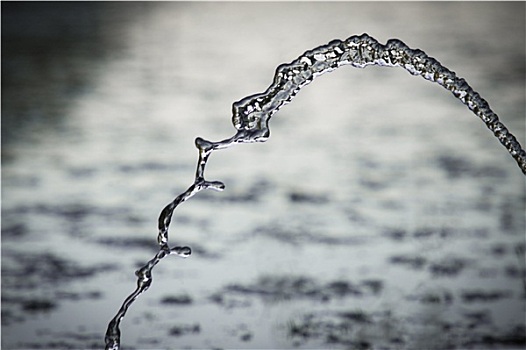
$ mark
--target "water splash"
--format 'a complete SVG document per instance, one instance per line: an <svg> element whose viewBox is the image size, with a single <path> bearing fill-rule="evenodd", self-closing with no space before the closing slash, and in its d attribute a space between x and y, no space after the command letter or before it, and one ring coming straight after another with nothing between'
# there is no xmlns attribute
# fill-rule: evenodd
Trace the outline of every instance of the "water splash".
<svg viewBox="0 0 526 350"><path fill-rule="evenodd" d="M120 349L120 324L128 309L138 296L148 289L152 282L152 271L156 264L167 255L174 254L187 258L191 253L191 248L177 246L171 249L168 244L168 230L174 210L182 203L204 189L222 191L225 187L221 181L205 181L205 168L210 155L213 151L227 148L238 143L264 142L270 137L269 120L281 107L290 102L303 86L307 85L316 77L344 65L349 65L360 68L372 65L403 68L413 75L419 75L426 79L437 83L448 90L484 122L516 161L522 172L526 175L526 153L517 140L501 122L485 100L469 86L463 78L457 77L455 73L444 67L435 59L426 55L422 50L411 49L400 40L391 39L384 46L366 34L359 36L352 36L344 41L334 40L329 43L306 52L290 63L280 65L276 70L273 82L265 92L252 95L233 103L232 114L232 121L237 131L232 137L218 142L211 142L199 137L194 141L199 153L194 182L187 190L178 196L161 211L158 222L158 243L160 248L157 254L141 268L136 271L137 287L125 300L117 313L108 326L105 339L106 349Z"/></svg>

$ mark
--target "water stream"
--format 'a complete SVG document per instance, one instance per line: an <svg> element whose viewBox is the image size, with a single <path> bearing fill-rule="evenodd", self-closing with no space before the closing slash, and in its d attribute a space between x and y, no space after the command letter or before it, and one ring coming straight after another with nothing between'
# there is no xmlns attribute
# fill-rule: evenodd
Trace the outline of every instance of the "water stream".
<svg viewBox="0 0 526 350"><path fill-rule="evenodd" d="M310 83L315 77L334 70L339 67L345 65L361 68L371 65L390 67L402 67L413 75L421 76L425 79L437 83L449 91L481 119L514 159L522 172L526 175L526 153L517 140L502 123L483 98L469 86L466 81L420 50L410 48L398 39L391 39L384 46L366 34L358 36L352 36L343 41L335 40L306 52L290 63L280 65L276 70L273 82L265 92L246 97L234 103L232 109L233 115L232 120L237 131L232 137L216 142L208 141L202 138L196 138L195 143L199 153L194 182L187 190L179 195L161 211L158 223L158 238L159 250L152 259L136 272L137 278L137 287L125 300L117 313L108 326L105 339L106 349L120 349L120 324L129 308L136 299L152 285L152 269L167 255L174 254L183 257L191 256L191 248L184 246L170 247L168 233L174 210L182 203L204 189L222 191L225 187L221 181L209 181L205 179L205 169L208 160L213 151L227 148L234 144L266 141L270 137L269 120L281 107L290 102L302 87Z"/></svg>

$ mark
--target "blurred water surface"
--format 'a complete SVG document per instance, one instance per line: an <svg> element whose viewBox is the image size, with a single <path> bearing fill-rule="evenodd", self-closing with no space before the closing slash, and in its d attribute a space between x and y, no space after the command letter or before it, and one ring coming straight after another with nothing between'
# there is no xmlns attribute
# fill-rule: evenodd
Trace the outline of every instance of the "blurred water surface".
<svg viewBox="0 0 526 350"><path fill-rule="evenodd" d="M439 86L412 76L401 69L346 67L318 78L272 119L272 136L265 144L241 145L212 155L206 177L225 181L225 193L202 192L176 210L170 236L171 245L190 245L195 252L189 259L167 258L155 268L153 286L134 303L122 324L123 348L399 348L403 349L518 348L525 346L525 180L513 159L473 114ZM267 89L276 67L321 44L366 32L381 42L397 37L413 48L420 48L465 79L480 93L525 146L525 3L200 3L172 2L148 3L2 3L2 348L102 348L106 325L135 285L134 270L152 257L156 250L156 221L161 208L192 182L197 154L193 141L198 135L215 141L233 135L230 112L231 102Z"/></svg>

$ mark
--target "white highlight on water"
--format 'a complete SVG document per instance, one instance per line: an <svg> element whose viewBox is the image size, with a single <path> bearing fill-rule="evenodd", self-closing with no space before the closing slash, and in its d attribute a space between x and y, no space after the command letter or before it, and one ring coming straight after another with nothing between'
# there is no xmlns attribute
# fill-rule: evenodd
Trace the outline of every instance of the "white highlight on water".
<svg viewBox="0 0 526 350"><path fill-rule="evenodd" d="M152 282L152 271L155 265L167 255L174 254L184 257L190 256L192 250L188 247L168 247L168 230L174 210L182 203L204 189L223 190L225 186L221 181L205 181L204 171L209 157L213 151L226 148L239 143L264 142L270 137L269 120L281 107L290 102L303 86L307 85L316 77L344 65L349 65L360 68L372 65L403 68L413 75L417 75L436 83L448 90L484 122L516 161L522 172L526 175L526 153L517 140L499 120L497 115L491 110L488 103L461 78L457 77L455 73L444 67L435 59L426 55L422 50L411 49L399 39L391 39L384 46L366 34L359 36L352 36L344 41L334 40L329 43L306 52L290 63L280 65L276 70L273 82L265 92L252 95L233 103L232 114L232 121L237 131L234 136L214 143L201 138L195 140L199 155L194 182L187 190L178 196L162 210L158 220L158 243L160 248L157 254L141 268L136 271L137 287L125 300L115 316L108 325L105 340L107 350L120 348L120 324L128 309L138 296L148 289Z"/></svg>

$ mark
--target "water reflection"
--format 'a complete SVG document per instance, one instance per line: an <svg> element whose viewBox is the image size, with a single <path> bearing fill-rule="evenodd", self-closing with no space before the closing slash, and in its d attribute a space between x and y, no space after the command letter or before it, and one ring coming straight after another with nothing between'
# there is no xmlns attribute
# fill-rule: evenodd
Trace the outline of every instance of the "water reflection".
<svg viewBox="0 0 526 350"><path fill-rule="evenodd" d="M226 181L226 192L193 198L174 218L173 238L194 248L190 260L168 259L157 267L155 285L133 308L123 326L123 343L138 348L293 348L357 348L364 347L411 348L524 348L525 271L524 266L524 179L512 161L479 121L440 88L402 72L369 69L335 72L305 89L274 121L273 137L267 144L236 148L212 159L208 176ZM524 3L399 4L349 4L137 3L2 3L2 348L102 348L105 329L116 308L136 282L132 272L149 257L156 244L156 221L160 208L187 185L195 169L194 137L200 135L214 140L231 133L230 108L232 101L268 86L276 65L331 39L367 31L381 40L397 36L412 46L422 48L464 77L485 97L513 131L524 129L524 80L519 73L524 71ZM365 281L379 282L377 293ZM304 127L293 129L300 117Z"/></svg>
<svg viewBox="0 0 526 350"><path fill-rule="evenodd" d="M118 55L125 47L123 27L129 26L140 12L149 10L139 4L120 5L104 3L59 2L49 4L38 2L7 2L2 4L2 144L3 160L12 156L9 145L14 141L33 142L43 137L41 133L56 132L67 132L67 126L62 125L76 100L89 93L94 81L101 72L101 65L111 55Z"/></svg>

